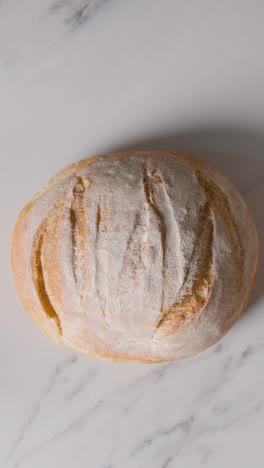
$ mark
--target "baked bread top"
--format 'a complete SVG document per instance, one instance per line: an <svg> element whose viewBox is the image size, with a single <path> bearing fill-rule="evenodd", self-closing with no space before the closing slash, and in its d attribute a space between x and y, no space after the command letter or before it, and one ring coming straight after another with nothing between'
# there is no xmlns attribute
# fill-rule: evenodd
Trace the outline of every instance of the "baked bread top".
<svg viewBox="0 0 264 468"><path fill-rule="evenodd" d="M159 362L192 356L212 345L226 333L240 315L246 303L256 274L258 253L258 241L256 229L242 198L225 175L210 165L196 158L179 153L140 151L99 156L81 161L66 168L49 182L20 213L14 233L12 252L12 263L16 285L23 306L42 331L55 340L88 354L116 360L132 360L146 362Z"/></svg>

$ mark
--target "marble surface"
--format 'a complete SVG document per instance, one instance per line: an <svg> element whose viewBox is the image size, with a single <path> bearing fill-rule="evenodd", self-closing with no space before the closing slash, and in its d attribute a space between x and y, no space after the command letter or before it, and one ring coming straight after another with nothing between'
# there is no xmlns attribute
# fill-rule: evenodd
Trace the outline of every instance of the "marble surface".
<svg viewBox="0 0 264 468"><path fill-rule="evenodd" d="M0 0L0 61L1 247L0 406L0 468L72 468L209 468L263 466L264 396L263 232L264 226L264 95L263 26L264 4L261 0L187 1L167 0ZM11 273L10 254L11 237L16 218L21 208L50 177L64 166L83 157L127 148L170 149L188 152L206 159L225 171L242 192L258 226L261 242L260 267L256 284L244 315L220 343L191 360L157 365L110 363L84 356L57 345L41 334L23 310L16 295Z"/></svg>

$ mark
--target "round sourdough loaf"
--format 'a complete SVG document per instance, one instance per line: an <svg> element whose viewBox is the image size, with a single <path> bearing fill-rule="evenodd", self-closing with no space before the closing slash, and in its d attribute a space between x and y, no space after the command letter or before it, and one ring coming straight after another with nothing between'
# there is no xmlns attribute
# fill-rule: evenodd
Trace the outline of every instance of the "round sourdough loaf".
<svg viewBox="0 0 264 468"><path fill-rule="evenodd" d="M16 286L23 306L42 331L55 340L87 354L122 361L156 362L173 360L192 356L214 344L225 334L239 317L248 299L256 274L258 254L258 241L256 229L244 201L224 174L207 163L188 155L171 152L139 151L98 156L78 162L66 168L56 176L28 203L19 216L14 233L12 251L12 262Z"/></svg>

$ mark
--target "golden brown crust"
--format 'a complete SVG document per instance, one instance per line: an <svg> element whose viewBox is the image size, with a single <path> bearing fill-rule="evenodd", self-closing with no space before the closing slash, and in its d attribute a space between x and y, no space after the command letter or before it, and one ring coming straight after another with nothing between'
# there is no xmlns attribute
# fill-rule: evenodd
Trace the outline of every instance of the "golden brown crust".
<svg viewBox="0 0 264 468"><path fill-rule="evenodd" d="M192 356L212 345L226 333L241 314L247 302L256 276L258 252L258 241L255 225L241 197L224 174L205 162L188 155L174 152L136 151L86 159L67 167L47 184L20 213L14 231L12 249L12 263L16 286L23 306L42 331L57 342L66 344L81 352L111 360L145 362L159 362ZM160 305L150 313L151 302L135 314L131 308L131 298L135 298L135 310L146 296L150 300L155 290ZM119 279L114 277L112 264L117 265L119 261L119 243L122 261ZM185 189L185 183L172 178L174 167L189 184ZM114 207L119 213L118 228L112 228ZM230 300L230 307L221 300L221 288ZM130 200L130 213L124 207L124 216L121 211L125 205L125 199ZM149 281L156 284L153 290L148 288ZM124 193L124 202L120 204L120 193ZM175 194L174 180L177 186L178 199ZM185 214L186 206L192 215ZM120 177L120 188L115 184ZM234 284L229 284L231 278L235 278ZM110 295L116 294L115 303Z"/></svg>

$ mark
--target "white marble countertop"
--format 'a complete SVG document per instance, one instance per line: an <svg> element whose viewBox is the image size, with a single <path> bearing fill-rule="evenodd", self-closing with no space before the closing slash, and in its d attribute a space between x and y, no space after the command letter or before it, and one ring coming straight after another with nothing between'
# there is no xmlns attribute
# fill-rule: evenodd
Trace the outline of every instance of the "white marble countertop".
<svg viewBox="0 0 264 468"><path fill-rule="evenodd" d="M0 406L0 468L182 468L263 467L264 397L263 231L264 227L264 93L263 28L264 2L260 0L207 0L183 2L176 0L0 0L0 63L1 247ZM22 308L16 295L9 258L12 232L19 211L38 189L55 173L68 164L84 157L128 148L169 149L188 152L208 160L227 173L242 192L259 228L261 247L259 275L248 306L243 316L222 341L196 358L174 363L154 365L110 363L91 358L57 345L41 334Z"/></svg>

